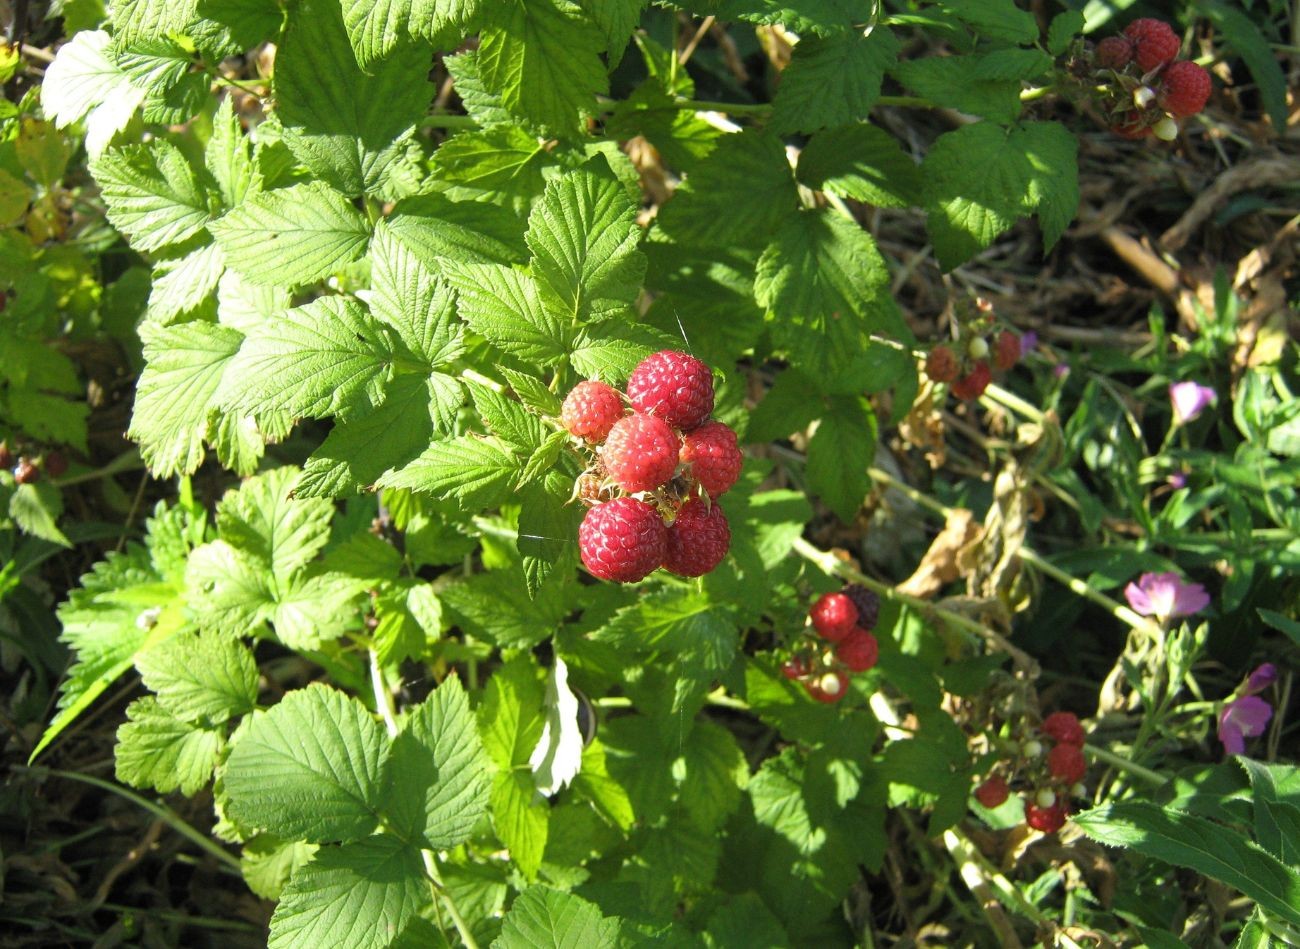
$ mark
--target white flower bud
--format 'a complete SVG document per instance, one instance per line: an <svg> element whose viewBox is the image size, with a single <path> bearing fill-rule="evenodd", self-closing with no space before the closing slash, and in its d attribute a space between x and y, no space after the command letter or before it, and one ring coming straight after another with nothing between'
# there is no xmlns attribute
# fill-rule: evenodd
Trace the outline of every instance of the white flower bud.
<svg viewBox="0 0 1300 949"><path fill-rule="evenodd" d="M1148 87L1144 86L1140 86L1133 92L1133 99L1136 106L1140 109L1144 109L1154 102L1156 95L1155 91Z"/></svg>
<svg viewBox="0 0 1300 949"><path fill-rule="evenodd" d="M841 679L834 673L827 673L819 679L819 688L828 695L839 695L842 685Z"/></svg>

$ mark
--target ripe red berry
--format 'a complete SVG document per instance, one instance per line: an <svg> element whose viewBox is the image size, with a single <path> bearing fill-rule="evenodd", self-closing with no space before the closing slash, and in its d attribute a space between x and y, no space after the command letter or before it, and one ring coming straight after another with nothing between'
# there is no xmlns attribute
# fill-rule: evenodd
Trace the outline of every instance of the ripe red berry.
<svg viewBox="0 0 1300 949"><path fill-rule="evenodd" d="M858 612L857 625L868 631L874 630L879 618L880 598L876 593L859 584L846 584L841 592L853 602Z"/></svg>
<svg viewBox="0 0 1300 949"><path fill-rule="evenodd" d="M1134 49L1134 57L1140 69L1147 73L1175 59L1181 47L1181 41L1168 23L1154 18L1141 18L1130 23L1124 30L1124 35L1132 42Z"/></svg>
<svg viewBox="0 0 1300 949"><path fill-rule="evenodd" d="M1061 829L1064 825L1067 814L1065 803L1059 801L1049 807L1042 807L1028 799L1025 803L1025 819L1028 826L1044 833L1052 833Z"/></svg>
<svg viewBox="0 0 1300 949"><path fill-rule="evenodd" d="M1180 117L1189 117L1202 111L1210 96L1212 84L1210 74L1198 64L1190 61L1179 61L1172 63L1163 70L1157 90L1157 104L1173 116Z"/></svg>
<svg viewBox="0 0 1300 949"><path fill-rule="evenodd" d="M618 391L605 383L593 380L579 382L567 395L561 408L561 420L565 428L572 434L592 443L598 443L604 441L613 425L623 416L623 401Z"/></svg>
<svg viewBox="0 0 1300 949"><path fill-rule="evenodd" d="M821 596L812 606L809 613L814 627L821 636L831 642L838 642L846 638L857 626L858 611L851 598L843 593L828 593Z"/></svg>
<svg viewBox="0 0 1300 949"><path fill-rule="evenodd" d="M926 373L933 381L941 383L951 383L957 378L960 368L956 357L950 347L943 345L938 345L931 349L926 361Z"/></svg>
<svg viewBox="0 0 1300 949"><path fill-rule="evenodd" d="M856 628L835 647L835 657L853 672L865 672L874 667L878 659L879 649L876 637L862 628Z"/></svg>
<svg viewBox="0 0 1300 949"><path fill-rule="evenodd" d="M842 699L848 690L848 679L844 672L833 670L816 677L805 680L805 689L812 698L821 703L832 704Z"/></svg>
<svg viewBox="0 0 1300 949"><path fill-rule="evenodd" d="M676 428L687 430L697 427L707 419L714 407L714 388L711 370L700 360L686 353L665 350L651 355L635 368L628 380L627 395L636 412L657 416Z"/></svg>
<svg viewBox="0 0 1300 949"><path fill-rule="evenodd" d="M968 401L977 399L985 390L992 380L991 371L987 362L981 361L975 363L967 374L952 384L952 393L959 398Z"/></svg>
<svg viewBox="0 0 1300 949"><path fill-rule="evenodd" d="M7 441L0 441L0 468L9 468L13 463L13 457L12 452L8 445Z"/></svg>
<svg viewBox="0 0 1300 949"><path fill-rule="evenodd" d="M1004 330L998 334L995 341L994 354L995 363L999 371L1007 371L1014 367L1021 357L1021 345L1020 338L1014 333L1008 330Z"/></svg>
<svg viewBox="0 0 1300 949"><path fill-rule="evenodd" d="M743 456L738 446L736 434L728 425L715 421L710 421L683 435L680 461L690 466L691 474L705 492L712 498L719 497L732 487L738 478L743 464Z"/></svg>
<svg viewBox="0 0 1300 949"><path fill-rule="evenodd" d="M626 492L650 491L664 485L672 478L678 463L679 437L665 421L648 415L633 414L617 421L610 430L601 453L601 458L610 477Z"/></svg>
<svg viewBox="0 0 1300 949"><path fill-rule="evenodd" d="M663 563L668 531L659 514L653 506L634 498L623 497L589 508L579 528L579 545L582 562L591 573L598 578L618 582L636 582L647 576Z"/></svg>
<svg viewBox="0 0 1300 949"><path fill-rule="evenodd" d="M1096 47L1095 60L1099 67L1116 70L1121 69L1131 61L1134 53L1133 44L1128 38L1121 36L1110 36L1100 41Z"/></svg>
<svg viewBox="0 0 1300 949"><path fill-rule="evenodd" d="M1009 797L1010 789L1005 779L999 775L991 775L975 789L974 795L982 806L989 809L993 809L1002 805Z"/></svg>
<svg viewBox="0 0 1300 949"><path fill-rule="evenodd" d="M1082 746L1085 741L1085 732L1075 713L1059 711L1051 714L1043 722L1040 729L1042 733L1059 743L1069 745Z"/></svg>
<svg viewBox="0 0 1300 949"><path fill-rule="evenodd" d="M43 463L43 467L46 474L53 478L59 478L67 471L69 464L66 456L60 451L55 449L46 453Z"/></svg>
<svg viewBox="0 0 1300 949"><path fill-rule="evenodd" d="M1082 780L1086 774L1087 766L1082 750L1076 745L1063 743L1055 745L1048 754L1047 761L1048 769L1052 776L1067 785L1072 785Z"/></svg>
<svg viewBox="0 0 1300 949"><path fill-rule="evenodd" d="M666 550L663 565L672 573L685 577L698 577L710 572L726 557L730 543L730 527L721 508L694 498L682 505L672 525L668 530Z"/></svg>
<svg viewBox="0 0 1300 949"><path fill-rule="evenodd" d="M21 485L32 484L40 480L41 472L31 460L25 457L21 457L13 471L13 474L16 482Z"/></svg>

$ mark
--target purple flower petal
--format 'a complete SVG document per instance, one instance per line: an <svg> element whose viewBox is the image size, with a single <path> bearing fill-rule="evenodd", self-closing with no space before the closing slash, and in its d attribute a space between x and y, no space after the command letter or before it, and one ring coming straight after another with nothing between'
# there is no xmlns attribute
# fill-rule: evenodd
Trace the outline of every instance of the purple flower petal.
<svg viewBox="0 0 1300 949"><path fill-rule="evenodd" d="M1274 663L1264 663L1255 669L1248 678L1244 692L1249 695L1260 692L1266 689L1276 681L1278 673Z"/></svg>
<svg viewBox="0 0 1300 949"><path fill-rule="evenodd" d="M1189 381L1172 384L1169 388L1169 395L1173 411L1175 424L1183 424L1191 421L1200 415L1206 408L1217 400L1217 394L1213 388Z"/></svg>
<svg viewBox="0 0 1300 949"><path fill-rule="evenodd" d="M1140 615L1149 616L1154 612L1151 601L1145 590L1136 583L1130 582L1124 589L1125 596L1131 608Z"/></svg>
<svg viewBox="0 0 1300 949"><path fill-rule="evenodd" d="M1192 615L1203 610L1210 605L1211 597L1200 584L1190 583L1185 584L1179 583L1174 587L1174 605L1169 617L1183 617Z"/></svg>
<svg viewBox="0 0 1300 949"><path fill-rule="evenodd" d="M1224 746L1225 752L1229 755L1237 755L1244 754L1245 748L1245 738L1238 726L1227 718L1227 711L1226 707L1220 718L1218 729L1218 738Z"/></svg>
<svg viewBox="0 0 1300 949"><path fill-rule="evenodd" d="M1262 735L1272 717L1273 711L1271 705L1257 696L1243 696L1227 703L1220 716L1218 734L1229 754L1241 754L1244 750L1244 738Z"/></svg>
<svg viewBox="0 0 1300 949"><path fill-rule="evenodd" d="M1210 596L1200 584L1186 583L1174 572L1142 574L1135 583L1129 582L1124 591L1130 606L1141 615L1154 616L1163 621L1172 618L1188 616L1205 609L1210 604Z"/></svg>

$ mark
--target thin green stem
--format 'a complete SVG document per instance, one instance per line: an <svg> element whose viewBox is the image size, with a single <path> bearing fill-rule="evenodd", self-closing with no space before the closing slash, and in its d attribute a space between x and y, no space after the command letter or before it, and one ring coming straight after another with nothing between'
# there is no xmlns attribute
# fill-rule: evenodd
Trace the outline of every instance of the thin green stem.
<svg viewBox="0 0 1300 949"><path fill-rule="evenodd" d="M20 768L27 771L40 772L90 785L117 795L135 804L169 825L177 832L237 873L242 873L239 860L203 834L193 828L171 809L153 802L118 785L89 775L57 769L31 768Z"/></svg>
<svg viewBox="0 0 1300 949"><path fill-rule="evenodd" d="M377 710L384 722L387 731L390 737L395 737L399 730L396 720L396 710L392 694L387 686L377 653L372 647L369 651L369 659L371 683Z"/></svg>
<svg viewBox="0 0 1300 949"><path fill-rule="evenodd" d="M1119 620L1134 629L1149 634L1158 636L1160 631L1158 625L1091 587L1085 582L1074 577L1052 564L1031 548L1021 547L1018 553L1021 560L1051 577L1078 595L1104 608Z"/></svg>
<svg viewBox="0 0 1300 949"><path fill-rule="evenodd" d="M1156 772L1132 761L1124 757L1090 744L1085 744L1084 750L1095 758L1125 772L1140 778L1154 786L1160 786L1167 783L1167 778Z"/></svg>
<svg viewBox="0 0 1300 949"><path fill-rule="evenodd" d="M145 466L137 450L131 449L119 455L102 467L90 471L51 480L53 485L60 488L96 480L116 474L128 471L140 470Z"/></svg>
<svg viewBox="0 0 1300 949"><path fill-rule="evenodd" d="M990 400L1019 413L1034 422L1042 425L1045 421L1043 413L1039 409L1013 393L995 384L990 384L985 391L985 397Z"/></svg>
<svg viewBox="0 0 1300 949"><path fill-rule="evenodd" d="M1052 83L1045 86L1022 90L1020 94L1020 102L1031 102L1045 97L1055 92L1057 88Z"/></svg>
<svg viewBox="0 0 1300 949"><path fill-rule="evenodd" d="M434 886L434 891L438 898L447 909L466 949L480 949L470 927L460 912L455 902L443 883L435 855L430 850L423 850L422 855L425 868Z"/></svg>

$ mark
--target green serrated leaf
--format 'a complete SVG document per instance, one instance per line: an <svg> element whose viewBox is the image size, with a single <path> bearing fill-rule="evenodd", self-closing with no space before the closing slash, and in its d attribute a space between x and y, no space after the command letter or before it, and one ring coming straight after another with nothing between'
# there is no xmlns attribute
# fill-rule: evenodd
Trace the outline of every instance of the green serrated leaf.
<svg viewBox="0 0 1300 949"><path fill-rule="evenodd" d="M245 842L240 858L240 869L245 881L253 892L264 899L278 900L283 889L294 872L309 861L318 849L317 845L299 841L286 841L269 834L258 834Z"/></svg>
<svg viewBox="0 0 1300 949"><path fill-rule="evenodd" d="M442 273L444 263L491 263L506 264L522 261L527 255L520 219L510 209L468 201L453 201L443 194L423 194L401 200L386 220L389 232L417 256L422 263L436 273Z"/></svg>
<svg viewBox="0 0 1300 949"><path fill-rule="evenodd" d="M438 48L452 48L472 28L483 0L345 0L343 7L344 22L357 61L364 67L387 55L409 36L421 37Z"/></svg>
<svg viewBox="0 0 1300 949"><path fill-rule="evenodd" d="M353 406L372 407L382 403L384 389L392 373L393 350L387 333L354 298L324 297L285 312L280 318L270 321L245 339L218 396L225 406L256 415L284 412L297 417L318 417L347 413Z"/></svg>
<svg viewBox="0 0 1300 949"><path fill-rule="evenodd" d="M268 565L251 555L243 553L224 541L218 540L197 548L189 559L186 569L187 606L191 609L200 628L219 632L233 638L262 630L274 604Z"/></svg>
<svg viewBox="0 0 1300 949"><path fill-rule="evenodd" d="M542 415L558 417L561 410L561 400L539 378L505 366L499 366L499 370L522 403Z"/></svg>
<svg viewBox="0 0 1300 949"><path fill-rule="evenodd" d="M556 161L543 142L516 125L457 133L444 142L433 155L432 164L435 176L434 187L454 200L484 202L507 206L517 214L525 214L545 186L545 169L556 167Z"/></svg>
<svg viewBox="0 0 1300 949"><path fill-rule="evenodd" d="M808 444L807 473L809 485L843 522L851 522L872 485L868 470L874 456L876 443L876 424L869 403L861 397L833 396L830 401L829 410L822 418Z"/></svg>
<svg viewBox="0 0 1300 949"><path fill-rule="evenodd" d="M177 317L197 309L210 298L217 288L221 277L225 271L225 262L219 246L213 243L206 243L180 257L159 261L156 266L149 298L147 321L165 325Z"/></svg>
<svg viewBox="0 0 1300 949"><path fill-rule="evenodd" d="M1254 19L1236 6L1215 0L1197 0L1195 6L1198 12L1213 23L1223 39L1242 57L1257 85L1262 102L1276 130L1286 129L1288 121L1288 83L1274 51L1261 32Z"/></svg>
<svg viewBox="0 0 1300 949"><path fill-rule="evenodd" d="M258 193L208 227L222 249L230 266L250 282L258 285L293 286L315 282L337 271L363 255L371 230L359 212L341 194L319 181Z"/></svg>
<svg viewBox="0 0 1300 949"><path fill-rule="evenodd" d="M410 248L395 237L384 220L377 225L370 252L372 289L371 305L374 316L395 329L399 337L415 357L424 360L430 368L449 364L463 351L461 328L455 318L455 299L449 288Z"/></svg>
<svg viewBox="0 0 1300 949"><path fill-rule="evenodd" d="M225 743L222 732L203 725L179 719L151 697L135 700L127 709L127 722L118 727L114 752L117 779L134 787L151 788L165 794L178 789L186 796L193 795L207 783Z"/></svg>
<svg viewBox="0 0 1300 949"><path fill-rule="evenodd" d="M693 243L708 247L737 244L760 247L766 243L771 233L798 203L798 193L782 142L776 136L749 130L722 138L711 154L696 167L661 210L657 220L660 228L676 241Z"/></svg>
<svg viewBox="0 0 1300 949"><path fill-rule="evenodd" d="M84 119L87 152L93 158L102 153L114 135L128 124L145 97L144 91L135 87L109 54L112 39L104 30L83 30L60 48L54 61L48 68L41 86L41 103L46 115L61 129Z"/></svg>
<svg viewBox="0 0 1300 949"><path fill-rule="evenodd" d="M1038 38L1039 32L1036 20L1033 14L1016 6L1014 0L945 0L938 5L965 22L978 33L990 38L1023 45L1032 43Z"/></svg>
<svg viewBox="0 0 1300 949"><path fill-rule="evenodd" d="M475 824L487 809L490 783L487 758L466 693L457 677L451 675L420 705L409 712L393 745L392 761L381 805L398 829L417 837L424 847L445 851L464 842L472 834Z"/></svg>
<svg viewBox="0 0 1300 949"><path fill-rule="evenodd" d="M595 320L619 310L635 300L645 274L646 258L636 250L642 230L636 220L636 208L614 176L584 169L552 179L529 219L527 241L533 255L531 270L537 282L559 300L576 320Z"/></svg>
<svg viewBox="0 0 1300 949"><path fill-rule="evenodd" d="M1127 847L1146 857L1189 868L1239 890L1266 911L1293 924L1300 924L1300 871L1283 863L1234 830L1200 817L1142 802L1125 802L1104 805L1074 816L1073 821L1089 836L1110 846Z"/></svg>
<svg viewBox="0 0 1300 949"><path fill-rule="evenodd" d="M210 220L209 198L189 162L178 148L166 141L156 140L149 143L108 151L92 164L92 172L100 186L109 221L128 238L133 248L145 252L177 244L201 233Z"/></svg>
<svg viewBox="0 0 1300 949"><path fill-rule="evenodd" d="M258 668L252 653L239 642L211 635L181 633L140 655L137 666L145 685L157 695L157 704L164 711L182 722L219 724L252 711L256 705L258 690Z"/></svg>
<svg viewBox="0 0 1300 949"><path fill-rule="evenodd" d="M500 936L492 943L492 949L613 949L619 944L620 932L619 919L603 917L598 907L572 894L538 885L529 888L516 898L504 920Z"/></svg>
<svg viewBox="0 0 1300 949"><path fill-rule="evenodd" d="M203 440L209 434L210 418L217 404L216 395L225 373L244 338L238 331L208 323L195 322L166 327L146 326L141 329L146 363L139 382L128 437L139 443L145 463L156 477L193 473L204 458Z"/></svg>
<svg viewBox="0 0 1300 949"><path fill-rule="evenodd" d="M775 340L789 352L800 369L815 378L828 379L846 368L866 345L869 333L879 325L877 314L889 276L872 237L851 221L826 210L804 210L787 216L759 260L754 288L755 298L767 309Z"/></svg>
<svg viewBox="0 0 1300 949"><path fill-rule="evenodd" d="M1005 124L1013 123L1021 112L1020 83L1016 81L979 79L978 75L985 61L985 55L969 55L933 56L899 62L892 70L899 82L916 93L938 104Z"/></svg>
<svg viewBox="0 0 1300 949"><path fill-rule="evenodd" d="M345 946L354 949L385 949L431 903L432 895L419 849L388 834L377 834L336 847L320 848L309 862L297 869L283 891L270 923L269 949L300 949L304 947Z"/></svg>
<svg viewBox="0 0 1300 949"><path fill-rule="evenodd" d="M23 533L30 535L66 548L71 548L73 544L56 524L63 511L62 498L57 488L46 482L33 484L22 484L15 487L8 501L8 515Z"/></svg>
<svg viewBox="0 0 1300 949"><path fill-rule="evenodd" d="M290 466L282 466L246 481L223 497L217 509L217 524L223 540L265 563L275 579L285 582L308 564L328 541L333 507L328 501L296 499L291 493L298 472Z"/></svg>
<svg viewBox="0 0 1300 949"><path fill-rule="evenodd" d="M1068 9L1052 17L1049 27L1047 41L1048 52L1053 56L1060 56L1067 50L1077 34L1083 31L1085 24L1085 17L1081 11Z"/></svg>
<svg viewBox="0 0 1300 949"><path fill-rule="evenodd" d="M244 135L240 121L234 112L234 96L224 97L213 118L212 134L205 149L205 166L217 183L223 205L228 209L238 206L249 193L261 190L260 178L253 164L248 137Z"/></svg>
<svg viewBox="0 0 1300 949"><path fill-rule="evenodd" d="M597 52L603 46L601 34L577 5L566 0L500 0L487 27L483 28L476 58L477 73L484 86L499 95L502 108L562 134L575 135L582 131L582 118L596 109L595 97L608 91L605 67Z"/></svg>
<svg viewBox="0 0 1300 949"><path fill-rule="evenodd" d="M799 181L815 189L884 207L907 207L919 204L922 199L922 180L919 166L910 156L903 152L898 141L883 130L869 124L856 123L822 131L814 136L800 155L797 171Z"/></svg>
<svg viewBox="0 0 1300 949"><path fill-rule="evenodd" d="M526 408L503 393L476 382L468 382L467 386L476 409L488 430L519 455L529 456L538 451L547 437L547 431L538 418L528 412Z"/></svg>
<svg viewBox="0 0 1300 949"><path fill-rule="evenodd" d="M389 756L389 743L382 727L359 702L323 685L314 684L290 693L270 711L256 714L235 738L223 777L229 813L244 826L262 828L283 837L318 843L354 840L367 836L377 825L383 773Z"/></svg>
<svg viewBox="0 0 1300 949"><path fill-rule="evenodd" d="M368 584L360 579L340 574L327 572L295 579L288 589L277 593L274 607L270 615L277 637L289 648L299 650L314 650L358 627L360 622L360 604L368 589Z"/></svg>
<svg viewBox="0 0 1300 949"><path fill-rule="evenodd" d="M776 133L808 132L865 118L878 97L885 72L894 66L899 49L898 41L887 27L878 25L867 32L854 31L826 37L810 36L796 44L790 63L782 73L781 82L773 102L771 127Z"/></svg>
<svg viewBox="0 0 1300 949"><path fill-rule="evenodd" d="M275 81L276 112L283 125L283 140L296 157L320 179L348 196L380 191L393 165L404 156L405 144L428 107L435 91L425 78L431 65L427 48L420 44L403 44L383 59L366 60L364 71L354 56L339 4L319 0L307 0L291 8L276 56Z"/></svg>
<svg viewBox="0 0 1300 949"><path fill-rule="evenodd" d="M458 310L462 319L474 330L503 352L533 363L555 364L568 354L570 330L561 319L562 311L555 300L546 298L534 280L519 270L496 264L477 264L465 263L447 267L447 277L459 292Z"/></svg>
<svg viewBox="0 0 1300 949"><path fill-rule="evenodd" d="M419 457L403 468L388 473L379 479L378 486L386 488L403 488L423 493L455 498L465 510L480 510L500 504L509 497L510 489L520 472L523 461L494 441L467 436L435 443Z"/></svg>

